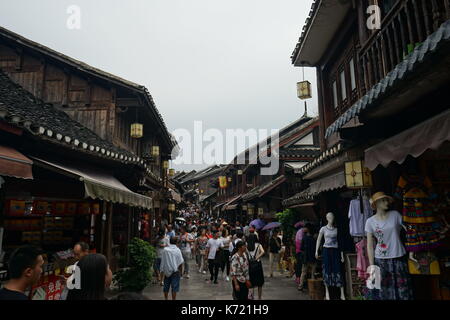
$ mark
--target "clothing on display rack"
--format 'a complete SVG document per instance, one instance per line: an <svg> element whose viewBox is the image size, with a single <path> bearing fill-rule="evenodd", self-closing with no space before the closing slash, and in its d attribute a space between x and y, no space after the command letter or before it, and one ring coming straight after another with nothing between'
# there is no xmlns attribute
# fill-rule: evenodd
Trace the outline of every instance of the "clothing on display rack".
<svg viewBox="0 0 450 320"><path fill-rule="evenodd" d="M361 202L360 197L357 198L350 201L348 216L350 220L349 224L350 228L350 232L351 236L356 237L363 237L365 234L364 229L367 219L373 215L373 211L367 198L363 197L362 201L363 203L363 212L361 212L361 208L360 204Z"/></svg>
<svg viewBox="0 0 450 320"><path fill-rule="evenodd" d="M436 197L432 190L432 184L429 178L413 175L410 176L400 176L397 186L396 197L403 199L403 222L407 229L406 240L405 246L407 251L412 252L428 251L436 248L442 245L442 236L439 231L444 227L433 212L432 199Z"/></svg>
<svg viewBox="0 0 450 320"><path fill-rule="evenodd" d="M356 268L358 272L358 278L359 278L366 281L369 275L367 273L367 269L369 265L369 260L367 254L367 241L364 237L363 240L362 240L355 245L357 253L357 263Z"/></svg>

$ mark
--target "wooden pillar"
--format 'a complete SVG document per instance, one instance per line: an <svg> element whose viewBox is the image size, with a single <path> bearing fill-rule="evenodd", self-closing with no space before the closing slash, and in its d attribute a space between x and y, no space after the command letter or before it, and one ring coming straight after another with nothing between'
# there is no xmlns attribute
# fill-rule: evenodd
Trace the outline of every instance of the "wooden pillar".
<svg viewBox="0 0 450 320"><path fill-rule="evenodd" d="M106 239L105 244L106 242L105 254L107 258L107 261L111 262L112 254L112 222L113 206L114 206L112 202L108 202L108 207L106 219L106 229L105 236L106 234Z"/></svg>
<svg viewBox="0 0 450 320"><path fill-rule="evenodd" d="M102 207L101 226L101 231L100 240L101 238L99 249L99 253L105 254L106 252L105 247L106 249L105 239L106 241L106 225L105 227L106 222L104 218L103 220L103 217L107 216L107 210L108 210L106 201L102 201Z"/></svg>

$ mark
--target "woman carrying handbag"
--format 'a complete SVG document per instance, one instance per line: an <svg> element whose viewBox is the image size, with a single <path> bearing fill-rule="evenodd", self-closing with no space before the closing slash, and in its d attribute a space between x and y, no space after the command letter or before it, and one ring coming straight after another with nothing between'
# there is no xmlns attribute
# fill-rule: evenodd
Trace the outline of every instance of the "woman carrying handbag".
<svg viewBox="0 0 450 320"><path fill-rule="evenodd" d="M249 258L249 272L250 280L253 290L256 286L258 289L258 300L262 300L262 288L265 282L262 263L260 259L264 254L265 252L262 246L259 242L258 236L251 232L248 238L247 242L247 246Z"/></svg>

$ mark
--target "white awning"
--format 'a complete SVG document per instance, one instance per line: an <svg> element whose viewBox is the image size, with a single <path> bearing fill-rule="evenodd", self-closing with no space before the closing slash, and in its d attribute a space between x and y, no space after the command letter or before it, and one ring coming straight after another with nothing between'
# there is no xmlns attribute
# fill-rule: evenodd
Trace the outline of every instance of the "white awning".
<svg viewBox="0 0 450 320"><path fill-rule="evenodd" d="M313 194L317 194L326 191L337 189L342 187L346 185L345 177L345 173L343 171L338 173L337 173L320 179L315 181L310 184L310 192Z"/></svg>
<svg viewBox="0 0 450 320"><path fill-rule="evenodd" d="M71 176L78 179L84 183L85 191L85 197L88 198L99 199L116 203L120 203L132 206L150 209L152 208L152 200L151 198L131 191L113 176L109 173L96 168L88 168L84 166L79 166L57 163L55 162L32 157L35 161L36 164L53 171Z"/></svg>

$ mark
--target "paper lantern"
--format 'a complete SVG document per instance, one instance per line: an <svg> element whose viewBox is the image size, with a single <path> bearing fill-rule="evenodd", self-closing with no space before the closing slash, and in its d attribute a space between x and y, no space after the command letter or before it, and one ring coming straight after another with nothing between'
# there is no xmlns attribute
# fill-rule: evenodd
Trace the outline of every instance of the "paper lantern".
<svg viewBox="0 0 450 320"><path fill-rule="evenodd" d="M175 169L171 168L173 169L169 169L169 176L173 177L175 174Z"/></svg>
<svg viewBox="0 0 450 320"><path fill-rule="evenodd" d="M243 173L243 171L242 170L238 170L237 173L238 175L242 175Z"/></svg>
<svg viewBox="0 0 450 320"><path fill-rule="evenodd" d="M143 124L138 123L135 123L131 124L131 137L134 138L142 138L143 136Z"/></svg>
<svg viewBox="0 0 450 320"><path fill-rule="evenodd" d="M345 170L346 186L349 188L365 188L370 187L373 185L371 173L368 168L364 167L364 163L361 159L357 161L345 162Z"/></svg>
<svg viewBox="0 0 450 320"><path fill-rule="evenodd" d="M227 180L229 181L227 182L232 182L232 178L230 177L229 176Z"/></svg>
<svg viewBox="0 0 450 320"><path fill-rule="evenodd" d="M163 167L164 169L168 169L169 167L169 161L165 160L164 162L163 160Z"/></svg>
<svg viewBox="0 0 450 320"><path fill-rule="evenodd" d="M254 209L252 208L248 208L248 211L247 211L249 215L253 215L254 213Z"/></svg>
<svg viewBox="0 0 450 320"><path fill-rule="evenodd" d="M297 83L297 94L299 99L303 100L308 99L312 97L311 90L311 83L308 81L302 81Z"/></svg>
<svg viewBox="0 0 450 320"><path fill-rule="evenodd" d="M151 155L155 157L159 156L160 152L159 154L160 149L159 151L159 146L152 146L151 153Z"/></svg>
<svg viewBox="0 0 450 320"><path fill-rule="evenodd" d="M175 211L175 204L171 203L168 205L168 210L172 212Z"/></svg>
<svg viewBox="0 0 450 320"><path fill-rule="evenodd" d="M227 186L227 180L225 176L219 176L219 185L221 189L225 189Z"/></svg>

